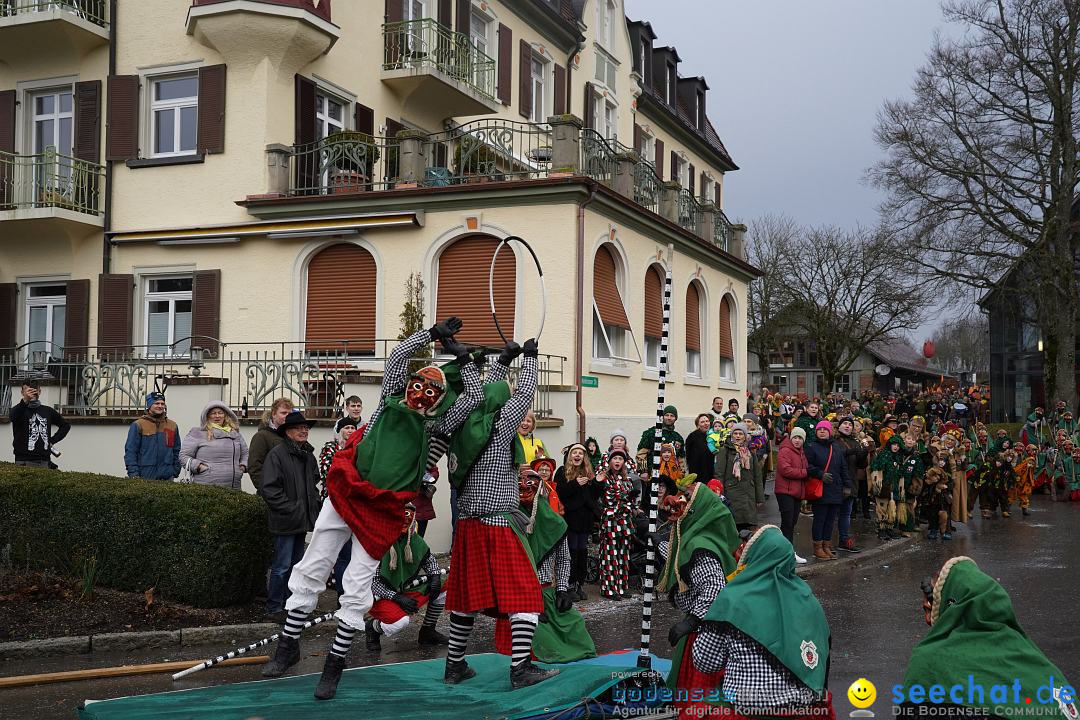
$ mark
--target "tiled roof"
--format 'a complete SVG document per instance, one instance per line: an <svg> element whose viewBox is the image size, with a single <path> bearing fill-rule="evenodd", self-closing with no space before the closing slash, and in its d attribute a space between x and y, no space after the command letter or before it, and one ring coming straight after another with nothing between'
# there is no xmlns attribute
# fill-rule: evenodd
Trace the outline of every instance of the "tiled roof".
<svg viewBox="0 0 1080 720"><path fill-rule="evenodd" d="M942 369L934 366L915 349L908 344L905 340L897 338L884 338L870 342L867 347L867 352L884 364L897 368L932 376L951 376Z"/></svg>
<svg viewBox="0 0 1080 720"><path fill-rule="evenodd" d="M676 109L672 110L664 98L652 86L648 86L643 89L660 107L676 117L686 130L698 136L718 154L734 171L738 168L720 138L710 120L706 117L706 126L704 131L698 129L691 114L681 99L676 98Z"/></svg>

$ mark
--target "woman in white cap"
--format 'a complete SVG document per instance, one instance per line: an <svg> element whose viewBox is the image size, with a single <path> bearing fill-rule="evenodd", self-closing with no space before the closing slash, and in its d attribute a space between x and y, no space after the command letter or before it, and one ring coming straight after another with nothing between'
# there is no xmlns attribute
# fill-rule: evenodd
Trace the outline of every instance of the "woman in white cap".
<svg viewBox="0 0 1080 720"><path fill-rule="evenodd" d="M627 459L626 467L628 473L635 474L637 470L635 459L631 455L627 445L627 439L625 433L620 429L616 429L610 436L608 451L603 454L596 470L599 473L607 468L610 453L615 450L622 450L626 453Z"/></svg>

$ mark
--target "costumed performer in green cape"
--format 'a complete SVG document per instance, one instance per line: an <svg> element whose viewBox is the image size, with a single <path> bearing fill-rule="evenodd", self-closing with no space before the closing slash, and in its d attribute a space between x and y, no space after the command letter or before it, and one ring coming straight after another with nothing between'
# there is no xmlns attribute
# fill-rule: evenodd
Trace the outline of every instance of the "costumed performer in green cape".
<svg viewBox="0 0 1080 720"><path fill-rule="evenodd" d="M794 549L775 525L765 525L753 534L745 545L737 568L706 614L693 649L693 663L701 673L723 673L721 681L702 702L713 714L728 718L774 718L835 720L831 694L827 691L831 637L823 609L807 583L796 575Z"/></svg>
<svg viewBox="0 0 1080 720"><path fill-rule="evenodd" d="M1075 720L1080 717L1075 702L1075 691L1063 674L1030 639L1019 625L1008 593L998 582L982 571L970 557L958 556L947 560L937 576L923 581L923 611L930 631L914 648L904 676L905 691L918 684L930 695L930 689L941 686L943 701L932 705L936 717L968 718L977 715L1026 715L1038 708L1041 717ZM907 698L899 707L899 715L910 717L925 714Z"/></svg>
<svg viewBox="0 0 1080 720"><path fill-rule="evenodd" d="M532 644L533 658L546 663L565 663L597 656L595 648L581 615L573 606L573 594L569 591L570 557L566 536L568 524L554 511L542 492L544 485L541 475L532 469L524 469L519 478L520 510L530 518L525 532L535 564L543 595L544 611L536 628ZM510 621L508 617L500 615L496 620L495 635L496 651L505 655L511 655L512 646Z"/></svg>

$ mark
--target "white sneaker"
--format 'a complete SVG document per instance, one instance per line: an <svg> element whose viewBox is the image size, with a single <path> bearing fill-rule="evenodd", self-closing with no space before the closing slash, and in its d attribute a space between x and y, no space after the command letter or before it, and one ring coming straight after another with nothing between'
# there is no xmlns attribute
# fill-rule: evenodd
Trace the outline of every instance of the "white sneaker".
<svg viewBox="0 0 1080 720"><path fill-rule="evenodd" d="M800 556L796 553L795 552L795 557L796 563L799 565L803 565L808 563L807 559Z"/></svg>

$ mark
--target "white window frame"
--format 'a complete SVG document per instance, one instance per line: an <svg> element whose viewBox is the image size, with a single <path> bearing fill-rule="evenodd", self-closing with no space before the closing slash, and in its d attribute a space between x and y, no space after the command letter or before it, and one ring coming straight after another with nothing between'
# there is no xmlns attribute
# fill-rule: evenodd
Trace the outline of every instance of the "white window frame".
<svg viewBox="0 0 1080 720"><path fill-rule="evenodd" d="M720 302L723 302L724 297L729 297L728 305L729 311L729 329L731 333L731 340L733 355L738 355L737 332L737 315L733 297L730 293L726 293L721 296ZM719 367L719 377L721 382L732 383L736 381L736 367L734 359L720 358Z"/></svg>
<svg viewBox="0 0 1080 720"><path fill-rule="evenodd" d="M643 80L647 80L646 76L647 62L647 58L650 48L649 40L644 35L640 37L639 49L640 61L639 59L640 69L640 73Z"/></svg>
<svg viewBox="0 0 1080 720"><path fill-rule="evenodd" d="M642 146L643 159L651 166L655 169L656 147L656 135L651 132L643 126L642 131Z"/></svg>
<svg viewBox="0 0 1080 720"><path fill-rule="evenodd" d="M183 70L181 71L154 73L146 77L148 126L148 140L149 156L154 158L188 156L198 154L198 71L194 70ZM156 147L157 111L173 110L174 119L173 148L179 148L182 131L181 126L182 109L194 106L196 110L195 118L196 128L196 145L190 150L176 150L165 152L159 152ZM154 99L155 84L160 81L180 78L181 77L193 77L196 81L195 95L171 100L158 101Z"/></svg>
<svg viewBox="0 0 1080 720"><path fill-rule="evenodd" d="M429 0L406 0L403 4L403 19L408 22L432 17L431 12L431 8ZM418 17L413 17L413 4L415 3L421 7L420 11L421 15Z"/></svg>
<svg viewBox="0 0 1080 720"><path fill-rule="evenodd" d="M473 45L490 57L496 58L498 54L497 49L492 42L492 29L494 24L494 20L489 13L485 12L479 5L471 5L470 26L470 38L473 42ZM484 45L481 49L475 41L478 37L482 38ZM477 20L479 20L483 27L483 33L477 32L478 25Z"/></svg>
<svg viewBox="0 0 1080 720"><path fill-rule="evenodd" d="M598 306L595 300L595 287L592 291L593 323L593 360L610 364L628 362L639 364L643 362L640 346L632 327L628 330L602 324ZM607 245L615 264L615 280L620 302L629 319L630 307L625 301L626 296L625 287L626 276L625 267L625 255L623 249L605 237L596 247L593 252L594 260L601 247ZM627 356L626 349L628 344L632 346L636 357Z"/></svg>
<svg viewBox="0 0 1080 720"><path fill-rule="evenodd" d="M704 177L704 183L700 191L700 197L704 200L710 202L715 202L715 193L716 183L714 178L707 173Z"/></svg>
<svg viewBox="0 0 1080 720"><path fill-rule="evenodd" d="M659 370L660 362L661 338L651 338L646 336L644 342L645 349L644 358L644 365L647 370Z"/></svg>
<svg viewBox="0 0 1080 720"><path fill-rule="evenodd" d="M610 49L614 47L614 29L616 20L618 16L618 8L614 0L597 0L597 35L596 39L597 43L606 48Z"/></svg>
<svg viewBox="0 0 1080 720"><path fill-rule="evenodd" d="M350 102L317 86L316 91L316 116L315 121L317 126L316 133L317 138L322 139L329 136L332 128L338 131L343 131L348 129L349 110L351 106ZM334 103L340 105L342 109L340 121L334 120L329 113L329 103ZM323 100L321 111L319 100Z"/></svg>
<svg viewBox="0 0 1080 720"><path fill-rule="evenodd" d="M667 105L674 105L673 89L677 83L677 71L673 63L665 62L665 98Z"/></svg>
<svg viewBox="0 0 1080 720"><path fill-rule="evenodd" d="M53 137L57 138L59 134L60 121L64 119L71 119L71 133L70 144L72 149L68 154L73 153L74 129L74 88L70 85L60 85L55 87L39 89L29 93L30 121L29 135L30 139L29 145L30 153L36 154L45 150L37 151L38 120L52 119L55 124ZM54 96L57 102L56 109L53 113L45 115L38 115L36 109L36 99L47 96ZM65 93L71 96L71 109L65 112L59 109L59 96ZM54 146L57 152L61 152L61 146L55 142L47 142L43 147Z"/></svg>
<svg viewBox="0 0 1080 720"><path fill-rule="evenodd" d="M530 116L531 121L535 123L546 123L549 115L547 112L548 104L547 98L549 85L548 77L551 72L550 64L544 56L534 50L531 56L530 69L530 77L532 92L532 108Z"/></svg>
<svg viewBox="0 0 1080 720"><path fill-rule="evenodd" d="M67 288L67 279L52 281L37 281L26 283L22 285L25 297L24 308L24 322L23 339L27 346L27 359L31 361L29 346L30 341L30 324L31 309L37 307L45 307L47 312L45 338L43 342L46 346L47 357L52 358L60 357L67 340L66 331L58 353L53 341L55 320L55 308L62 305L65 309L65 320L66 322ZM65 287L65 295L52 295L32 297L32 288L48 287L60 285Z"/></svg>
<svg viewBox="0 0 1080 720"><path fill-rule="evenodd" d="M193 290L187 291L151 292L151 283L156 280L185 279L191 279L193 287L194 273L171 273L167 274L150 274L142 277L142 312L143 344L146 348L148 357L187 357L190 351L178 352L174 346L178 339L176 335L176 302L191 301L192 329L194 325L194 295ZM171 348L171 352L155 353L150 352L150 306L151 302L169 302L169 324L167 342L158 344Z"/></svg>

